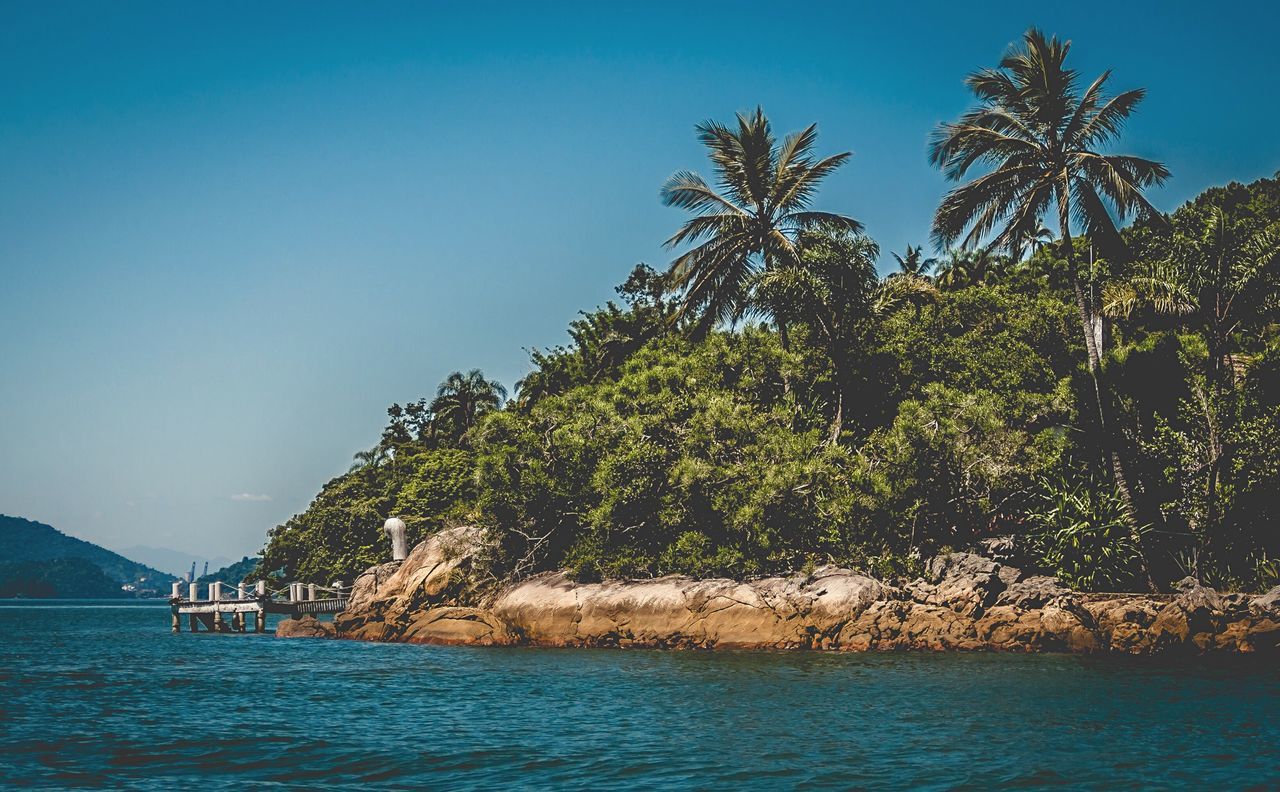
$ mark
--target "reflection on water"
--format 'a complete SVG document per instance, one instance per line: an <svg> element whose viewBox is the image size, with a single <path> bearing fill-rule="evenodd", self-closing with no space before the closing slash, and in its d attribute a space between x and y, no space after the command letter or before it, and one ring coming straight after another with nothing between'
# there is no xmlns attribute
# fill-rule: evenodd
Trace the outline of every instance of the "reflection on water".
<svg viewBox="0 0 1280 792"><path fill-rule="evenodd" d="M0 786L168 788L199 784L203 790L250 786L492 788L496 786L645 788L668 787L786 788L802 784L836 787L1041 787L1183 786L1229 788L1280 785L1280 674L1273 665L1236 659L1212 664L1112 658L908 654L862 655L449 648L304 640L249 635L169 635L167 609L139 603L105 608L7 602L0 617Z"/></svg>

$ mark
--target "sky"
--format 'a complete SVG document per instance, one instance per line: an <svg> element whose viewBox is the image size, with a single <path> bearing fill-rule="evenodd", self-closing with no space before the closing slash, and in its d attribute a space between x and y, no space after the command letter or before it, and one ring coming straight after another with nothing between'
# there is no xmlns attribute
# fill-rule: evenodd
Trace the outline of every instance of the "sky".
<svg viewBox="0 0 1280 792"><path fill-rule="evenodd" d="M969 106L963 75L993 64L1030 24L1074 40L1072 63L1088 77L1112 67L1114 88L1147 87L1149 96L1125 131L1122 150L1166 162L1174 177L1150 196L1165 211L1214 184L1272 176L1280 167L1277 26L1280 6L1273 3L1054 3L630 3L16 3L0 0L0 513L30 517L111 548L151 544L209 556L254 554L270 528L304 509L321 486L377 440L389 404L427 396L450 371L478 367L510 386L528 370L528 349L562 343L575 312L603 303L637 262L664 266L672 255L661 246L683 217L659 202L659 187L677 169L708 170L693 125L762 106L780 134L818 122L820 154L853 151L852 162L828 180L815 205L859 218L886 252L927 241L931 213L948 185L925 158L928 133Z"/></svg>

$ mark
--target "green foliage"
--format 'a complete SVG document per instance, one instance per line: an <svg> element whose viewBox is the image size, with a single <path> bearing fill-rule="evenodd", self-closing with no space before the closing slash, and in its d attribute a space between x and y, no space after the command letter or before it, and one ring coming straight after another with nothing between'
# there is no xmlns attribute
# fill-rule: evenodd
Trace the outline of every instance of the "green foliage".
<svg viewBox="0 0 1280 792"><path fill-rule="evenodd" d="M670 285L680 293L679 316L696 322L703 333L718 323L738 321L750 309L762 310L784 323L791 317L752 290L754 275L798 261L796 238L801 232L823 227L854 233L862 232L862 223L843 215L809 209L819 184L852 156L847 152L818 159L813 151L817 136L816 123L777 142L768 119L759 107L751 114L737 114L735 127L708 120L697 127L699 141L706 145L716 179L714 187L694 172L682 171L673 175L662 188L663 203L695 214L665 243L669 247L694 245L674 260L667 274Z"/></svg>
<svg viewBox="0 0 1280 792"><path fill-rule="evenodd" d="M892 425L872 437L865 452L872 456L871 466L883 480L889 511L907 521L911 531L908 544L936 547L938 543L955 543L970 540L994 525L996 518L1018 499L1034 476L1056 467L1063 451L1060 433L1047 430L1035 441L1026 431L1009 426L1000 411L998 397L987 391L964 392L937 383L926 386L921 398L904 401Z"/></svg>
<svg viewBox="0 0 1280 792"><path fill-rule="evenodd" d="M69 558L84 559L115 583L115 588L128 584L138 590L167 595L174 576L132 561L116 553L94 544L65 534L46 524L0 514L0 561L11 563L30 561L41 562ZM70 567L54 566L47 568L52 574ZM95 592L92 596L107 596Z"/></svg>
<svg viewBox="0 0 1280 792"><path fill-rule="evenodd" d="M715 185L681 172L664 186L663 201L693 213L670 243L693 246L663 275L641 264L617 290L620 299L572 320L566 345L530 351L532 369L518 384L515 400L478 370L449 375L432 398L390 407L381 438L300 513L272 531L256 575L313 582L348 579L389 555L382 522L393 514L407 521L411 543L456 522L486 527L495 552L485 562L497 579L562 568L581 580L673 574L743 577L845 564L885 577L916 575L931 554L994 534L1016 533L1045 570L1083 588L1130 588L1171 579L1179 563L1212 582L1257 588L1280 576L1280 498L1280 283L1280 189L1276 179L1212 189L1164 222L1147 205L1140 190L1165 178L1163 165L1091 151L1116 134L1142 94L1127 91L1106 102L1100 81L1081 91L1062 42L1031 31L999 68L969 78L980 104L935 137L933 159L959 182L979 163L995 168L950 192L934 219L935 242L972 242L938 262L909 247L887 279L876 275L878 246L846 216L808 210L815 188L846 156L816 159L814 126L778 142L761 112L740 116L735 129L710 122L698 128L718 178ZM1059 240L1042 223L1059 187L1036 174L1072 172ZM1145 215L1120 238L1106 206L1117 216ZM1152 528L1134 528L1139 510ZM772 326L741 322L765 316Z"/></svg>
<svg viewBox="0 0 1280 792"><path fill-rule="evenodd" d="M542 399L528 413L499 415L487 423L477 446L481 508L530 545L516 550L530 552L537 539L537 566L555 566L565 560L584 574L603 574L622 565L631 574L665 572L664 564L680 554L670 547L691 530L700 531L717 548L742 555L744 571L785 568L805 549L826 543L837 554L844 527L834 518L843 513L854 462L847 449L821 447L820 417L800 408L782 394L781 373L789 361L773 333L749 327L739 334L715 333L699 343L671 336L649 344L629 360L616 381L581 386L561 395ZM673 564L669 570L694 568Z"/></svg>
<svg viewBox="0 0 1280 792"><path fill-rule="evenodd" d="M1088 591L1132 591L1142 584L1140 560L1141 533L1147 528L1131 528L1125 515L1123 503L1113 487L1088 479L1042 478L1025 517L1033 531L1028 538L1031 550L1047 568L1071 586Z"/></svg>
<svg viewBox="0 0 1280 792"><path fill-rule="evenodd" d="M197 578L196 582L202 584L213 582L221 582L235 585L247 580L256 580L256 574L260 559L246 556L240 560L215 571Z"/></svg>
<svg viewBox="0 0 1280 792"><path fill-rule="evenodd" d="M697 531L689 531L679 535L676 539L663 553L659 560L660 570L664 573L679 573L699 578L722 577L741 577L751 569L740 551L725 546L715 547L707 535Z"/></svg>

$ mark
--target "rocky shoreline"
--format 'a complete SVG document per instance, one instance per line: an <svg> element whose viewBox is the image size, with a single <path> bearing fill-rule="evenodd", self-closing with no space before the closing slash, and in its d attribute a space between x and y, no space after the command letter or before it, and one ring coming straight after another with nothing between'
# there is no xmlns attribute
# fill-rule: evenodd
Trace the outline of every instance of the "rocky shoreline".
<svg viewBox="0 0 1280 792"><path fill-rule="evenodd" d="M1180 582L1176 595L1084 594L1070 590L1054 577L1026 575L1019 569L973 553L953 553L933 559L924 578L896 587L847 569L825 566L808 575L740 581L670 576L651 580L575 583L560 573L547 573L509 585L476 603L468 594L467 577L482 534L464 526L439 533L415 547L405 561L371 568L356 581L348 608L330 624L310 618L282 621L276 635L422 643L500 646L688 648L693 649L928 650L1153 654L1162 653L1280 653L1280 586L1264 595L1221 594L1190 579Z"/></svg>

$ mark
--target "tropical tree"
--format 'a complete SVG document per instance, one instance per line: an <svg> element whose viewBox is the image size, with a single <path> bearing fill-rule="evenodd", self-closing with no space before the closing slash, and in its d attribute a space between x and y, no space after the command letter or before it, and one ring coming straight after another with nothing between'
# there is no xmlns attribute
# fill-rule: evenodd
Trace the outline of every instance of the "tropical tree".
<svg viewBox="0 0 1280 792"><path fill-rule="evenodd" d="M838 214L809 209L820 183L851 157L848 151L819 159L813 152L817 137L816 123L785 137L779 146L760 107L748 115L738 113L735 128L709 120L697 126L698 138L707 147L715 175L714 186L695 173L684 170L673 175L661 190L663 204L688 210L694 214L666 243L667 248L695 245L672 261L668 275L672 289L680 293L675 318L699 316L695 328L702 333L718 322L737 321L753 305L752 287L759 272L798 262L796 239L801 232L821 225L856 233L863 228L857 220ZM764 306L778 325L785 346L788 317L781 306Z"/></svg>
<svg viewBox="0 0 1280 792"><path fill-rule="evenodd" d="M865 337L871 322L905 305L932 296L937 291L923 275L897 272L882 281L878 279L875 263L879 255L879 246L867 236L836 227L803 232L797 240L800 255L796 262L761 272L753 288L770 304L786 306L786 310L812 326L832 365L835 395L828 437L830 443L838 443L853 398L855 365L858 355L866 350Z"/></svg>
<svg viewBox="0 0 1280 792"><path fill-rule="evenodd" d="M1113 255L1124 249L1111 215L1123 220L1138 213L1158 214L1143 195L1143 189L1163 182L1170 174L1163 164L1140 157L1102 153L1101 147L1114 140L1144 96L1144 89L1127 90L1109 98L1104 93L1111 71L1105 71L1082 91L1078 87L1078 73L1064 65L1071 45L1033 28L1025 33L1022 47L1007 52L998 68L978 70L965 80L979 102L956 122L942 124L931 140L930 159L952 181L965 181L977 167L990 169L947 193L935 214L932 237L941 247L962 239L970 248L984 240L1013 251L1053 208L1057 215L1060 245L1077 305L1095 394L1104 449L1127 513L1136 526L1136 511L1121 456L1107 434L1109 410L1098 381L1102 352L1095 330L1096 308L1084 295L1071 238L1078 229Z"/></svg>
<svg viewBox="0 0 1280 792"><path fill-rule="evenodd" d="M1041 223L1033 230L1029 230L1022 235L1022 240L1018 252L1019 259L1024 260L1044 249L1049 247L1054 242L1054 235L1052 229Z"/></svg>
<svg viewBox="0 0 1280 792"><path fill-rule="evenodd" d="M930 273L937 264L937 260L932 258L924 258L922 246L913 247L909 244L903 254L891 253L899 267L899 271L893 274L909 275L928 279Z"/></svg>
<svg viewBox="0 0 1280 792"><path fill-rule="evenodd" d="M935 281L939 287L949 290L994 283L999 279L1006 265L1006 261L988 248L978 248L973 250L954 249L950 250L947 257L936 264Z"/></svg>
<svg viewBox="0 0 1280 792"><path fill-rule="evenodd" d="M1221 510L1220 486L1228 453L1225 438L1233 411L1235 370L1229 351L1229 339L1246 325L1259 323L1278 303L1274 281L1280 268L1280 224L1249 233L1219 205L1187 210L1174 234L1166 257L1144 264L1126 280L1111 285L1104 294L1104 308L1109 314L1127 317L1139 306L1146 306L1159 313L1175 316L1196 328L1204 343L1204 368L1199 379L1191 383L1198 415L1205 439L1202 444L1203 524L1199 526L1201 540L1207 542L1218 527Z"/></svg>
<svg viewBox="0 0 1280 792"><path fill-rule="evenodd" d="M353 455L353 460L348 472L353 472L367 468L376 466L384 461L388 458L388 449L381 443L378 444L369 449L360 451Z"/></svg>
<svg viewBox="0 0 1280 792"><path fill-rule="evenodd" d="M1242 232L1238 223L1217 205L1203 211L1191 210L1186 227L1176 230L1167 256L1141 265L1129 278L1110 285L1104 293L1104 309L1109 315L1129 317L1138 306L1145 305L1160 313L1184 317L1185 321L1196 326L1207 348L1204 377L1212 388L1224 384L1233 374L1228 352L1228 339L1245 325L1260 320L1266 310L1277 306L1276 291L1268 280L1276 278L1280 254L1280 223L1252 233Z"/></svg>
<svg viewBox="0 0 1280 792"><path fill-rule="evenodd" d="M505 388L495 380L487 380L479 369L474 369L465 374L458 372L451 373L438 388L436 396L429 406L433 428L455 438L459 438L475 425L478 419L486 413L501 406L507 395Z"/></svg>

